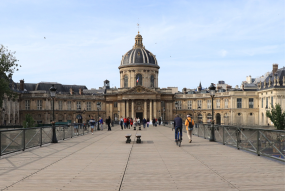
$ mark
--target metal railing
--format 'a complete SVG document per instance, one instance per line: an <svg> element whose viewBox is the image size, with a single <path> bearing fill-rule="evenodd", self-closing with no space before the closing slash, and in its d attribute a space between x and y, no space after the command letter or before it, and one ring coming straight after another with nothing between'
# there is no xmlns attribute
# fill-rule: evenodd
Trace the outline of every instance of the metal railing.
<svg viewBox="0 0 285 191"><path fill-rule="evenodd" d="M33 128L25 128L10 130L0 130L0 156L14 152L23 151L28 148L36 147L44 145L52 142L52 127L37 127ZM63 140L77 136L86 134L90 132L90 127L79 124L73 124L69 126L56 126L56 132L57 140Z"/></svg>
<svg viewBox="0 0 285 191"><path fill-rule="evenodd" d="M279 130L271 130L265 129L249 128L230 126L218 125L214 125L215 131L215 136L216 142L220 142L224 145L228 145L255 153L259 156L261 155L265 156L285 162L285 131ZM211 129L211 124L204 124L200 123L195 125L192 134L205 139L210 139ZM163 123L167 126L172 128L173 126L172 121L167 121L167 123ZM186 131L184 124L183 125L183 131Z"/></svg>

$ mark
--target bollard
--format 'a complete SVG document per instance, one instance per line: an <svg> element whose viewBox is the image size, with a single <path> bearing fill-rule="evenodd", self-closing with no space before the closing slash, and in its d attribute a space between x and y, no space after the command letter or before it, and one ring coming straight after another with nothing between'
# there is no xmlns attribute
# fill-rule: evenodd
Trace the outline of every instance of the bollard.
<svg viewBox="0 0 285 191"><path fill-rule="evenodd" d="M257 134L257 155L260 156L260 132L258 129Z"/></svg>

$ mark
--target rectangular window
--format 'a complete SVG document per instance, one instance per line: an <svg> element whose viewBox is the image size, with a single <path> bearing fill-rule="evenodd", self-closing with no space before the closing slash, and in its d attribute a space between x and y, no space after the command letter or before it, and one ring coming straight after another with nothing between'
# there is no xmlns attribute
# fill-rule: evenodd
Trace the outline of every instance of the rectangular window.
<svg viewBox="0 0 285 191"><path fill-rule="evenodd" d="M272 109L274 106L273 101L273 97L271 97L271 105Z"/></svg>
<svg viewBox="0 0 285 191"><path fill-rule="evenodd" d="M268 109L268 97L266 97L266 109Z"/></svg>
<svg viewBox="0 0 285 191"><path fill-rule="evenodd" d="M263 97L261 100L261 108L263 108Z"/></svg>
<svg viewBox="0 0 285 191"><path fill-rule="evenodd" d="M71 101L68 101L67 104L67 110L71 110Z"/></svg>
<svg viewBox="0 0 285 191"><path fill-rule="evenodd" d="M216 108L219 109L220 109L220 99L217 99L216 102Z"/></svg>
<svg viewBox="0 0 285 191"><path fill-rule="evenodd" d="M197 103L197 109L202 109L202 100L198 100Z"/></svg>
<svg viewBox="0 0 285 191"><path fill-rule="evenodd" d="M181 101L177 101L178 103L178 105L177 110L181 110L182 108L182 102Z"/></svg>
<svg viewBox="0 0 285 191"><path fill-rule="evenodd" d="M91 111L91 102L87 102L87 111Z"/></svg>
<svg viewBox="0 0 285 191"><path fill-rule="evenodd" d="M192 101L188 101L188 109L192 109Z"/></svg>
<svg viewBox="0 0 285 191"><path fill-rule="evenodd" d="M114 102L114 108L117 108L117 102Z"/></svg>
<svg viewBox="0 0 285 191"><path fill-rule="evenodd" d="M61 110L62 110L62 101L58 101L58 109Z"/></svg>
<svg viewBox="0 0 285 191"><path fill-rule="evenodd" d="M228 99L225 99L225 109L229 108L228 107Z"/></svg>
<svg viewBox="0 0 285 191"><path fill-rule="evenodd" d="M237 98L237 108L242 108L242 98Z"/></svg>
<svg viewBox="0 0 285 191"><path fill-rule="evenodd" d="M80 107L81 110L81 102L77 102L77 111Z"/></svg>
<svg viewBox="0 0 285 191"><path fill-rule="evenodd" d="M38 110L42 110L42 100L37 100L37 108Z"/></svg>
<svg viewBox="0 0 285 191"><path fill-rule="evenodd" d="M212 100L207 100L207 109L211 109L211 104Z"/></svg>
<svg viewBox="0 0 285 191"><path fill-rule="evenodd" d="M253 98L249 98L249 108L254 108L254 99Z"/></svg>
<svg viewBox="0 0 285 191"><path fill-rule="evenodd" d="M30 100L26 100L25 103L25 108L26 110L30 110ZM6 106L6 101L5 104Z"/></svg>

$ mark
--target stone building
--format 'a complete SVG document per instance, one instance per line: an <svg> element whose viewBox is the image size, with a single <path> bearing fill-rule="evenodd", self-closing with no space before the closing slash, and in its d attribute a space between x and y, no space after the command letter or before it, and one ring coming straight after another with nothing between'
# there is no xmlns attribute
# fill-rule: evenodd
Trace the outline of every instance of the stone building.
<svg viewBox="0 0 285 191"><path fill-rule="evenodd" d="M253 79L249 77L242 83L241 88L236 87L234 88L222 81L218 81L216 94L214 98L213 106L211 100L208 88L203 88L201 82L197 89L193 89L183 88L182 92L178 91L177 87L160 88L158 83L160 67L155 55L146 49L143 43L143 37L138 33L135 38L135 43L132 49L122 56L121 62L118 68L120 73L120 88L111 88L109 80L105 80L103 87L96 89L89 89L85 86L70 85L48 82L29 84L22 81L16 86L20 87L20 98L19 102L20 118L21 122L27 113L31 114L38 123L50 123L52 120L52 101L50 97L49 89L53 83L57 89L57 93L55 101L55 122L86 122L93 117L96 119L100 116L104 119L109 116L114 120L118 120L120 116L145 118L151 119L160 117L164 120L172 120L177 111L184 119L188 113L194 117L195 122L208 122L212 117L212 106L214 109L214 115L215 123L230 125L243 125L252 126L265 125L269 122L265 115L266 110L273 104L281 102L283 110L285 110L285 82L284 84L285 68L278 69L278 65L273 65L273 71L266 76ZM174 102L178 101L178 107L176 110ZM99 101L101 104L98 111L97 104Z"/></svg>

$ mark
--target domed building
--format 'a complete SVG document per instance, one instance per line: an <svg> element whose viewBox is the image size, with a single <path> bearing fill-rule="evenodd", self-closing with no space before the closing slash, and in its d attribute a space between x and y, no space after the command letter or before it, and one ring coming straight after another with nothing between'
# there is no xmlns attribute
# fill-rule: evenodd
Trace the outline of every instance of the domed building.
<svg viewBox="0 0 285 191"><path fill-rule="evenodd" d="M143 40L142 36L138 33L135 38L135 44L132 49L125 53L122 57L121 63L119 67L120 73L120 88L131 88L139 85L150 88L158 88L158 80L159 66L155 55L146 49L144 48L142 40Z"/></svg>

